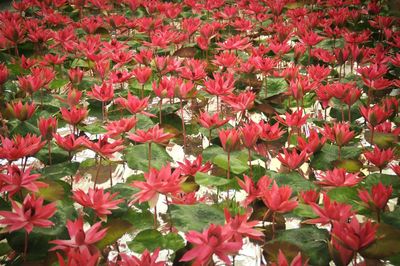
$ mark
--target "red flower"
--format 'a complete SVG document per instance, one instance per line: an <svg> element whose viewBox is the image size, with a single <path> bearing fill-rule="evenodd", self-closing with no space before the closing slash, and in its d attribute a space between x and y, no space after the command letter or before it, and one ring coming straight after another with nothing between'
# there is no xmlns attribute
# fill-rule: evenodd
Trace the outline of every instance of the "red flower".
<svg viewBox="0 0 400 266"><path fill-rule="evenodd" d="M292 193L292 189L288 186L279 187L274 180L272 187L261 190L261 195L260 193L261 198L265 204L271 211L281 213L289 212L296 208L299 202L290 199Z"/></svg>
<svg viewBox="0 0 400 266"><path fill-rule="evenodd" d="M205 90L209 94L218 96L227 95L231 94L234 89L234 86L235 82L233 74L229 73L222 74L218 73L213 73L213 75L214 79L209 79L205 81L204 80Z"/></svg>
<svg viewBox="0 0 400 266"><path fill-rule="evenodd" d="M230 120L228 119L219 119L219 113L214 113L212 116L205 112L200 112L200 115L198 120L202 127L209 129L212 129L220 127L227 123Z"/></svg>
<svg viewBox="0 0 400 266"><path fill-rule="evenodd" d="M246 37L244 38L239 35L235 35L235 36L229 38L222 43L220 42L216 44L220 47L220 50L244 50L250 47L251 45L248 38Z"/></svg>
<svg viewBox="0 0 400 266"><path fill-rule="evenodd" d="M312 129L311 129L309 134L306 138L300 137L297 138L297 146L299 150L304 150L308 153L314 153L320 150L324 144L326 140L325 137L320 138L316 130Z"/></svg>
<svg viewBox="0 0 400 266"><path fill-rule="evenodd" d="M271 263L271 266L308 266L308 258L303 264L302 261L302 257L300 252L294 257L290 264L288 262L283 252L282 252L280 248L279 251L278 259L277 263Z"/></svg>
<svg viewBox="0 0 400 266"><path fill-rule="evenodd" d="M149 172L145 173L144 174L145 181L135 181L130 185L133 187L139 188L141 191L133 195L133 202L139 201L139 203L149 201L149 206L154 207L158 200L159 194L164 194L164 195L177 193L181 191L181 183L184 181L181 177L180 170L174 170L172 173L171 170L170 163L166 166L162 167L159 171L153 168L151 168Z"/></svg>
<svg viewBox="0 0 400 266"><path fill-rule="evenodd" d="M296 149L292 149L291 153L286 150L288 149L284 148L283 151L284 154L278 154L277 159L285 166L289 168L289 170L294 170L298 168L308 159L308 155L306 150L301 151L299 155L298 151Z"/></svg>
<svg viewBox="0 0 400 266"><path fill-rule="evenodd" d="M245 191L247 195L246 199L241 203L246 207L259 197L260 193L260 190L255 185L252 179L246 175L244 175L244 181L243 181L238 178L237 179L239 186ZM272 181L266 176L262 176L264 177L261 177L259 183L268 184L264 186L266 187L265 188L269 186L269 185ZM263 182L266 181L268 182Z"/></svg>
<svg viewBox="0 0 400 266"><path fill-rule="evenodd" d="M99 154L104 157L112 158L114 153L120 151L124 149L124 146L122 145L124 141L123 139L119 139L112 142L113 143L108 142L108 138L107 134L102 136L101 135L97 141L98 142L93 142L85 138L84 141L84 145L88 148Z"/></svg>
<svg viewBox="0 0 400 266"><path fill-rule="evenodd" d="M99 251L98 253L92 254L87 250L82 250L76 249L78 250L70 250L67 255L68 260L68 264L66 265L64 260L61 255L57 252L58 261L60 266L77 266L81 265L90 266L97 266L100 255Z"/></svg>
<svg viewBox="0 0 400 266"><path fill-rule="evenodd" d="M80 137L76 138L74 134L70 134L64 137L63 137L57 133L58 134L53 134L53 136L56 142L56 144L66 151L71 152L77 150L84 145L85 141L86 138L82 136L83 137Z"/></svg>
<svg viewBox="0 0 400 266"><path fill-rule="evenodd" d="M63 250L66 254L70 254L70 252L85 252L92 255L98 253L97 247L94 244L104 238L107 232L107 228L101 230L101 222L98 222L93 225L86 231L83 228L84 220L80 217L74 221L68 220L66 225L71 240L53 240L49 243L57 245L48 251Z"/></svg>
<svg viewBox="0 0 400 266"><path fill-rule="evenodd" d="M7 167L7 174L0 174L0 179L3 183L1 187L0 192L8 192L8 196L11 198L15 194L23 189L23 188L32 192L38 192L39 188L47 187L48 184L39 181L35 181L40 178L40 174L30 174L32 167L30 167L23 171L16 165L12 164Z"/></svg>
<svg viewBox="0 0 400 266"><path fill-rule="evenodd" d="M4 84L7 80L9 75L9 72L7 66L5 66L2 62L0 65L0 86Z"/></svg>
<svg viewBox="0 0 400 266"><path fill-rule="evenodd" d="M78 108L74 106L72 106L68 111L68 109L64 107L60 108L61 113L64 120L68 123L72 125L76 125L78 124L86 118L88 114L88 110L85 108Z"/></svg>
<svg viewBox="0 0 400 266"><path fill-rule="evenodd" d="M1 144L0 149L0 159L6 159L9 161L14 161L27 156L32 156L38 152L46 143L45 141L41 141L41 138L35 135L28 133L24 138L20 135L16 135L13 139L6 138L0 135Z"/></svg>
<svg viewBox="0 0 400 266"><path fill-rule="evenodd" d="M343 146L349 142L351 140L352 140L355 135L355 132L350 130L350 125L347 123L334 123L333 127L330 126L326 124L325 123L324 130L322 133L325 137L331 141L336 143L339 147Z"/></svg>
<svg viewBox="0 0 400 266"><path fill-rule="evenodd" d="M255 145L262 131L262 129L260 125L251 121L251 122L244 125L240 130L242 142L246 148L250 149L251 148Z"/></svg>
<svg viewBox="0 0 400 266"><path fill-rule="evenodd" d="M120 135L129 131L136 125L137 121L138 120L134 117L130 117L132 118L123 118L119 120L115 121L111 121L107 124L105 128L107 129L107 135L108 135L113 138L119 137Z"/></svg>
<svg viewBox="0 0 400 266"><path fill-rule="evenodd" d="M117 98L114 102L120 105L124 108L126 109L132 114L142 113L143 114L150 117L154 116L154 115L144 111L148 106L149 97L144 97L146 98L141 99L136 96L132 96L129 91L127 99L123 98Z"/></svg>
<svg viewBox="0 0 400 266"><path fill-rule="evenodd" d="M317 190L312 189L305 191L301 191L300 194L300 198L305 204L316 203L318 202L320 195L320 194Z"/></svg>
<svg viewBox="0 0 400 266"><path fill-rule="evenodd" d="M47 228L55 224L47 219L52 217L56 211L56 203L54 202L43 206L44 198L36 198L34 194L33 195L27 194L24 200L22 205L15 201L11 200L12 210L14 211L0 211L0 215L5 218L0 220L0 224L6 225L6 231L11 232L24 228L28 234L32 231L34 227L43 227Z"/></svg>
<svg viewBox="0 0 400 266"><path fill-rule="evenodd" d="M250 91L245 91L247 92L242 92L238 95L233 95L223 96L222 99L228 106L232 107L234 111L239 112L243 112L250 109L254 106L254 102L256 97L255 93Z"/></svg>
<svg viewBox="0 0 400 266"><path fill-rule="evenodd" d="M360 106L360 111L362 115L369 124L373 127L374 127L382 123L389 118L389 117L392 113L392 110L386 110L382 107L378 105L373 105L375 106L371 107Z"/></svg>
<svg viewBox="0 0 400 266"><path fill-rule="evenodd" d="M179 73L180 71L180 76L185 79L195 81L204 79L206 77L206 73L205 69L207 64L203 61L195 59L190 59L185 61L184 60L184 65L183 67L178 69Z"/></svg>
<svg viewBox="0 0 400 266"><path fill-rule="evenodd" d="M57 119L53 117L46 118L40 117L38 121L38 127L41 134L42 138L46 140L50 140L53 138L53 134L57 131Z"/></svg>
<svg viewBox="0 0 400 266"><path fill-rule="evenodd" d="M373 151L365 151L364 154L367 160L373 164L381 170L387 166L387 164L391 162L394 158L394 149L380 149L376 146L375 146Z"/></svg>
<svg viewBox="0 0 400 266"><path fill-rule="evenodd" d="M111 83L103 82L101 86L95 85L94 86L91 91L87 92L87 96L102 102L107 102L112 100L114 96L114 91L113 87Z"/></svg>
<svg viewBox="0 0 400 266"><path fill-rule="evenodd" d="M166 261L158 261L159 251L160 253L160 248L157 248L152 254L146 249L139 258L133 255L129 255L125 253L120 253L121 261L116 265L121 266L162 266L166 265Z"/></svg>
<svg viewBox="0 0 400 266"><path fill-rule="evenodd" d="M341 169L335 168L331 171L329 170L324 173L320 173L318 176L319 181L315 182L318 184L322 186L337 187L344 187L348 186L349 187L357 185L362 179L361 177L356 174L348 173L347 173L345 169L339 168Z"/></svg>
<svg viewBox="0 0 400 266"><path fill-rule="evenodd" d="M164 133L164 132L163 128L160 129L158 123L157 125L151 128L146 131L142 130L138 130L137 129L136 134L129 134L129 139L130 139L137 142L144 143L156 143L160 144L166 142L173 137L174 137L174 135L170 133Z"/></svg>
<svg viewBox="0 0 400 266"><path fill-rule="evenodd" d="M260 222L254 220L250 222L247 221L250 217L251 213L246 213L242 215L238 214L234 217L232 217L228 210L224 208L225 220L226 220L225 229L232 234L232 240L239 242L242 241L242 238L247 237L257 240L261 240L264 235L262 232L252 228Z"/></svg>
<svg viewBox="0 0 400 266"><path fill-rule="evenodd" d="M78 85L82 80L84 75L84 71L82 70L78 67L79 68L72 68L68 70L68 75L70 82L74 85Z"/></svg>
<svg viewBox="0 0 400 266"><path fill-rule="evenodd" d="M280 123L289 127L295 127L299 128L306 123L307 119L310 116L307 114L306 113L303 117L303 111L304 110L300 109L296 111L295 111L291 114L290 114L286 112L285 115L285 120L283 120L277 113L276 118Z"/></svg>
<svg viewBox="0 0 400 266"><path fill-rule="evenodd" d="M239 136L239 132L235 129L234 128L232 129L220 130L219 133L219 137L223 148L225 152L230 152L236 149L240 145Z"/></svg>
<svg viewBox="0 0 400 266"><path fill-rule="evenodd" d="M124 199L119 199L113 200L119 193L114 193L112 194L109 192L104 193L104 190L96 188L95 189L89 188L88 194L80 189L73 192L73 198L76 202L85 207L93 209L98 217L100 217L103 221L108 216L106 215L111 214L111 210L118 209L118 204L124 202Z"/></svg>
<svg viewBox="0 0 400 266"><path fill-rule="evenodd" d="M24 121L29 119L34 113L36 109L35 104L33 103L29 103L27 102L24 104L20 101L16 103L8 103L6 104L7 108L11 115L21 121Z"/></svg>
<svg viewBox="0 0 400 266"><path fill-rule="evenodd" d="M304 223L315 224L319 223L323 225L327 224L333 221L345 222L354 214L352 211L352 206L343 203L339 203L335 201L331 202L327 194L323 193L323 209L318 204L314 203L310 203L313 210L320 218L311 219L304 221Z"/></svg>
<svg viewBox="0 0 400 266"><path fill-rule="evenodd" d="M371 193L369 192L365 189L359 190L358 193L359 198L369 206L372 207L382 210L386 207L388 201L392 195L393 190L391 185L386 187L380 182L376 185L372 186L371 191Z"/></svg>
<svg viewBox="0 0 400 266"><path fill-rule="evenodd" d="M222 226L218 225L211 224L210 227L205 230L201 233L194 231L190 231L186 233L186 240L195 245L192 249L186 252L180 261L190 261L195 259L195 265L207 265L212 259L213 254L217 255L222 261L228 265L231 265L231 261L227 255L230 254L235 254L241 249L242 245L242 241L230 241L231 236Z"/></svg>
<svg viewBox="0 0 400 266"><path fill-rule="evenodd" d="M151 68L147 67L139 67L132 70L133 74L140 84L142 85L146 83L150 77L152 73L152 72Z"/></svg>
<svg viewBox="0 0 400 266"><path fill-rule="evenodd" d="M201 154L193 161L192 162L185 158L184 163L178 162L179 168L181 172L181 175L186 176L195 176L197 172L201 172L205 173L209 171L211 167L212 166L210 162L206 162L203 166L202 163L202 156Z"/></svg>
<svg viewBox="0 0 400 266"><path fill-rule="evenodd" d="M332 240L335 247L341 244L344 248L354 251L352 252L357 252L366 247L370 245L375 239L378 225L377 224L373 225L370 220L362 224L358 221L356 217L353 217L350 222L351 223L334 221L333 223L332 236Z"/></svg>
<svg viewBox="0 0 400 266"><path fill-rule="evenodd" d="M262 131L260 135L260 138L266 141L274 141L279 139L285 132L285 131L280 129L279 127L279 123L275 123L275 124L271 126L269 123L265 123L262 119L259 123L259 125L262 127Z"/></svg>
<svg viewBox="0 0 400 266"><path fill-rule="evenodd" d="M326 79L329 75L331 71L332 70L328 67L326 67L318 65L311 65L307 67L307 73L309 74L310 78L314 80L314 81L321 82Z"/></svg>

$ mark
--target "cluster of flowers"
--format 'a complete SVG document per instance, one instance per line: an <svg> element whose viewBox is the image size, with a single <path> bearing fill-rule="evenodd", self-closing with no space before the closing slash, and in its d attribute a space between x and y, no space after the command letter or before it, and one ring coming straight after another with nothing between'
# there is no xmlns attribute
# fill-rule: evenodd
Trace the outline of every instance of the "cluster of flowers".
<svg viewBox="0 0 400 266"><path fill-rule="evenodd" d="M77 154L84 149L92 150L96 155L97 172L92 189L74 189L77 180L70 176L69 192L74 202L94 212L94 220L90 222L82 211L74 219L65 221L70 240L51 238L49 252L56 252L60 265L163 265L167 263L158 259L161 247L151 253L147 250L139 257L118 250L118 255L112 259L95 245L106 237L108 229L103 222L123 205L129 208L145 203L154 213L154 227L159 230L156 206L162 194L169 205L194 205L201 202L211 204L211 197L199 197L197 190L187 191L182 187L199 173L222 173L215 163L204 162L201 154L194 156L194 160L187 156L174 169L168 161L158 168L153 165L152 150L155 145L166 145L181 136L184 151L188 153L187 124L204 129L211 147L220 146L227 156L224 179L235 182L247 194L239 213L225 208L225 225L211 223L202 232L188 231L184 236L189 245L179 260L183 262L193 261L194 265L212 265L215 255L228 266L242 248L246 237L260 243L275 236L277 216L293 212L300 204L309 206L316 218L303 219L302 224L328 225L332 259L347 265L353 260L356 266L360 252L376 241L382 214L388 211L388 201L398 196L393 186L380 181L368 188L362 187L367 177L360 170L363 165L360 158L368 163L368 171L392 171L400 177L400 165L396 164L398 157L398 98L394 96L400 85L400 35L398 19L384 15L387 7L378 1L342 0L312 1L308 6L287 0L239 0L234 5L224 0L186 0L179 2L128 0L23 0L12 4L14 11L0 11L0 54L5 62L0 64L0 104L2 125L0 139L0 189L3 199L0 223L7 233L25 230L25 246L22 257L29 259L28 236L38 228L49 228L55 225L55 214L62 211L55 202L41 195L41 189L51 189L50 182L42 172L53 165L53 145L68 153L66 161L75 162ZM116 155L140 144L148 144L148 165L143 178L129 183L130 187L138 191L127 198L98 187L98 177L103 161L116 163ZM267 169L272 158L280 162L282 174L298 174L312 185L312 189L300 190L260 171L253 159L261 159ZM331 199L328 192L337 187L356 188L358 200L370 214L360 219L352 205ZM182 135L168 131L165 105L174 106L175 100L180 105L174 110L182 123ZM97 105L101 108L102 133L93 138L84 128ZM325 169L314 169L310 162L328 146L337 148ZM246 149L246 173L239 176L231 170L232 156ZM346 166L348 157L344 150L355 147L363 151L354 158L361 166L354 172ZM47 146L48 158L42 161L42 168L28 164L30 157L38 157ZM308 264L308 257L299 253L289 265L303 265ZM279 249L275 265L288 265L284 252ZM310 112L311 101L317 101L324 112ZM252 210L261 204L264 209L260 218L254 218ZM265 221L272 223L272 237L264 235ZM141 129L143 118L158 123ZM231 208L235 199L229 196L228 186L226 202ZM284 90L276 93L277 81L282 81ZM60 133L61 124L67 124L68 134ZM382 135L392 140L381 144ZM49 95L56 104L44 101ZM20 126L31 125L22 132ZM121 163L127 163L125 154Z"/></svg>

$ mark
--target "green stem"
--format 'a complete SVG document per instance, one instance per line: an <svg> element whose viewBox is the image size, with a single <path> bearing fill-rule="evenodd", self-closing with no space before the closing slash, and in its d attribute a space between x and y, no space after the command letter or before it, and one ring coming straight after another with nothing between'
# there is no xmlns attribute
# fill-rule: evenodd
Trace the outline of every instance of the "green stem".
<svg viewBox="0 0 400 266"><path fill-rule="evenodd" d="M150 171L151 167L151 161L152 157L151 150L151 142L149 142L148 145L148 171Z"/></svg>

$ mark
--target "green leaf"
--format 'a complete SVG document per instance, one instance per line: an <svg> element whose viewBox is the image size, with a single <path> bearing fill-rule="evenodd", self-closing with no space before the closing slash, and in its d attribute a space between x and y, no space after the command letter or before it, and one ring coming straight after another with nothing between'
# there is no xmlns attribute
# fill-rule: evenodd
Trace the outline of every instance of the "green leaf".
<svg viewBox="0 0 400 266"><path fill-rule="evenodd" d="M195 178L196 183L203 186L221 186L226 185L231 182L230 181L230 180L221 177L210 175L201 172L197 172Z"/></svg>
<svg viewBox="0 0 400 266"><path fill-rule="evenodd" d="M320 151L314 154L311 160L310 166L317 170L328 170L333 169L333 162L338 159L338 146L334 145L324 145ZM341 148L341 159L356 159L362 154L362 149L357 147L351 146L346 146Z"/></svg>
<svg viewBox="0 0 400 266"><path fill-rule="evenodd" d="M327 193L331 200L338 201L336 202L344 203L352 205L354 210L359 211L363 209L364 209L362 205L359 204L360 200L358 196L358 192L356 188L354 187L336 187L328 191L328 193Z"/></svg>
<svg viewBox="0 0 400 266"><path fill-rule="evenodd" d="M386 224L380 223L377 232L376 236L376 240L372 244L362 251L360 252L363 257L375 259L382 259L399 254L400 252L400 230L396 228Z"/></svg>
<svg viewBox="0 0 400 266"><path fill-rule="evenodd" d="M224 224L225 220L223 211L219 207L203 204L197 204L193 205L171 205L171 213L173 225L179 230L185 232L192 230L201 232L211 224Z"/></svg>
<svg viewBox="0 0 400 266"><path fill-rule="evenodd" d="M202 154L204 162L205 161L212 161L214 157L215 157L220 154L224 154L224 149L223 151L222 147L215 145L211 146L210 146L205 149Z"/></svg>
<svg viewBox="0 0 400 266"><path fill-rule="evenodd" d="M46 200L51 201L63 200L67 199L70 193L70 185L65 182L61 180L45 180L48 185L48 187L42 188L39 189L38 194Z"/></svg>
<svg viewBox="0 0 400 266"><path fill-rule="evenodd" d="M96 244L97 247L101 250L105 248L105 247L114 243L119 239L125 234L130 232L131 229L132 231L133 226L130 222L120 219L111 219L113 220L109 220L105 226L107 229L108 227L107 232L105 237Z"/></svg>
<svg viewBox="0 0 400 266"><path fill-rule="evenodd" d="M70 81L66 79L56 79L54 80L49 84L49 88L52 90L59 89L65 86L65 85Z"/></svg>
<svg viewBox="0 0 400 266"><path fill-rule="evenodd" d="M162 241L162 247L165 249L176 251L184 247L185 246L185 242L183 238L179 234L175 233L170 233L168 234L163 236Z"/></svg>
<svg viewBox="0 0 400 266"><path fill-rule="evenodd" d="M400 207L396 206L394 210L391 212L386 212L382 213L381 217L383 222L387 224L397 228L398 229L400 229Z"/></svg>
<svg viewBox="0 0 400 266"><path fill-rule="evenodd" d="M276 181L279 186L286 185L290 186L293 190L293 194L297 194L301 191L307 190L315 188L315 187L314 183L309 180L308 180L303 177L297 172L293 171L288 173L278 173L274 171L268 170L267 169L266 174L267 175L271 177Z"/></svg>
<svg viewBox="0 0 400 266"><path fill-rule="evenodd" d="M77 162L72 162L68 161L62 163L51 165L44 168L40 171L41 176L47 179L56 180L67 176L71 176L75 175L78 169L80 164Z"/></svg>
<svg viewBox="0 0 400 266"><path fill-rule="evenodd" d="M146 249L152 252L158 248L163 249L167 249L175 251L185 246L184 240L179 234L175 233L170 233L166 235L163 235L158 231L154 229L148 229L142 231L138 233L134 239L129 243L129 248L138 253L142 253Z"/></svg>
<svg viewBox="0 0 400 266"><path fill-rule="evenodd" d="M310 259L310 265L328 265L330 260L330 256L328 250L329 232L325 229L319 229L313 226L308 227L279 231L277 236L273 241L268 242L265 248L268 249L268 245L272 244L275 242L279 242L283 241L294 245L298 247L301 251L302 255Z"/></svg>
<svg viewBox="0 0 400 266"><path fill-rule="evenodd" d="M398 138L396 135L389 133L378 132L374 132L373 143L381 149L386 149L394 147L394 145L398 142ZM370 132L369 130L365 132L365 138L370 144L371 142L371 130Z"/></svg>
<svg viewBox="0 0 400 266"><path fill-rule="evenodd" d="M146 172L148 171L148 144L141 144L126 148L126 152L125 158L127 161L128 166L132 169L139 170ZM159 169L166 164L171 161L170 157L163 147L156 144L152 144L151 147L152 158L151 163L151 167Z"/></svg>
<svg viewBox="0 0 400 266"><path fill-rule="evenodd" d="M51 146L52 146L51 150L52 164L56 164L64 162L69 161L69 153L64 150L60 148L55 144L52 143ZM48 149L46 148L42 148L34 157L38 159L42 162L48 165L49 163L49 158Z"/></svg>
<svg viewBox="0 0 400 266"><path fill-rule="evenodd" d="M152 229L147 229L138 233L135 237L129 244L129 248L133 251L138 253L142 253L145 249L149 250L151 252L162 245L162 240L163 236L162 235L158 230Z"/></svg>
<svg viewBox="0 0 400 266"><path fill-rule="evenodd" d="M237 158L233 153L230 158L230 171L235 174L240 174L248 170L249 168L247 161L244 161ZM213 158L212 162L221 168L225 170L228 170L228 158L227 154L219 154Z"/></svg>
<svg viewBox="0 0 400 266"><path fill-rule="evenodd" d="M287 91L288 85L284 78L278 78L268 77L264 82L262 86L261 90L258 96L259 98L263 99L272 97L280 94L286 91ZM267 86L267 95L265 95L265 86Z"/></svg>
<svg viewBox="0 0 400 266"><path fill-rule="evenodd" d="M333 166L337 168L342 168L346 170L347 172L351 173L355 173L359 172L363 165L359 160L351 159L346 159L342 160L338 160L333 162Z"/></svg>
<svg viewBox="0 0 400 266"><path fill-rule="evenodd" d="M154 217L152 213L147 209L140 211L135 211L131 209L129 209L122 217L121 219L125 220L133 224L133 228L135 231L138 230L142 230L151 228L154 226L153 217Z"/></svg>
<svg viewBox="0 0 400 266"><path fill-rule="evenodd" d="M316 218L318 217L313 210L310 205L305 204L301 203L299 203L297 207L294 209L292 213L296 216L304 218Z"/></svg>
<svg viewBox="0 0 400 266"><path fill-rule="evenodd" d="M0 244L0 256L3 256L10 252L13 249L7 244L9 243L3 242L1 243Z"/></svg>
<svg viewBox="0 0 400 266"><path fill-rule="evenodd" d="M107 132L103 125L105 123L101 122L97 122L95 123L83 126L78 126L79 129L85 132L92 134L101 134Z"/></svg>

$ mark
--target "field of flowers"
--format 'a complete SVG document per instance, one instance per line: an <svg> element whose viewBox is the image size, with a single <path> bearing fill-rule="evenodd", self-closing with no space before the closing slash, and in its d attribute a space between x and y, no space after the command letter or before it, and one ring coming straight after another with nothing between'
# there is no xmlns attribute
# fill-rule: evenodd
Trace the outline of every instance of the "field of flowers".
<svg viewBox="0 0 400 266"><path fill-rule="evenodd" d="M400 119L398 114L400 79L400 3L395 1L333 0L174 0L20 0L0 12L0 265L134 266L187 265L400 265L400 180L399 147Z"/></svg>

